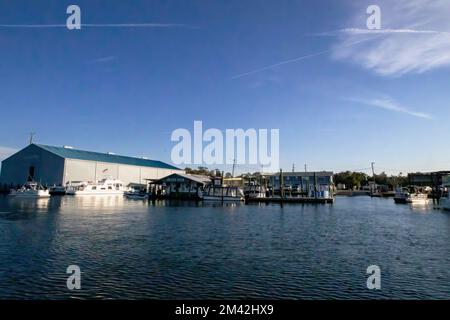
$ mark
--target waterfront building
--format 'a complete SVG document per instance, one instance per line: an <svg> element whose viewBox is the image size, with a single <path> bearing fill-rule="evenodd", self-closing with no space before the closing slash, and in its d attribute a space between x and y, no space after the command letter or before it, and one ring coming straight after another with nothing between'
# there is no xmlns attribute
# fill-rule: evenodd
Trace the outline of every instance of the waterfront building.
<svg viewBox="0 0 450 320"><path fill-rule="evenodd" d="M267 181L269 189L276 194L280 192L280 186L283 185L283 190L288 193L298 193L306 196L310 196L312 192L333 191L334 187L333 176L333 172L329 171L322 171L320 172L290 172L276 173L268 175L266 173L265 177Z"/></svg>
<svg viewBox="0 0 450 320"><path fill-rule="evenodd" d="M161 186L164 191L164 195L171 198L181 198L185 199L190 198L196 198L199 196L199 192L203 191L205 186L212 183L212 179L208 176L189 174L179 173L175 173L170 175L156 181L152 182L152 184ZM149 189L152 190L152 187Z"/></svg>
<svg viewBox="0 0 450 320"><path fill-rule="evenodd" d="M450 175L450 171L436 171L438 172L418 173L412 173L408 174L408 180L410 185L419 186L427 186L431 187L440 186L443 184L443 177Z"/></svg>
<svg viewBox="0 0 450 320"><path fill-rule="evenodd" d="M0 178L0 184L4 187L21 185L28 181L34 180L45 186L60 185L66 185L66 183L81 181L94 182L107 178L120 179L125 185L132 184L146 184L147 180L154 179L160 179L174 173L183 173L184 171L169 164L159 161L118 155L107 153L94 152L75 149L71 147L59 147L36 144L31 144L2 162Z"/></svg>

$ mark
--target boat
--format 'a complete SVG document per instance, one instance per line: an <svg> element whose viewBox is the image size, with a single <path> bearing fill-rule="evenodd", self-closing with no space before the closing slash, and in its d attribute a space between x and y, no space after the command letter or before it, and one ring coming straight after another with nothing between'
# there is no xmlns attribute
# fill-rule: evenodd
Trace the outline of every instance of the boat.
<svg viewBox="0 0 450 320"><path fill-rule="evenodd" d="M250 199L257 198L264 198L267 196L267 192L265 187L264 186L254 185L249 185L244 188L244 194L246 198L252 198Z"/></svg>
<svg viewBox="0 0 450 320"><path fill-rule="evenodd" d="M120 180L114 179L104 179L96 183L88 182L82 182L77 185L72 185L66 189L66 194L79 196L77 195L122 195L129 190Z"/></svg>
<svg viewBox="0 0 450 320"><path fill-rule="evenodd" d="M207 185L204 190L200 197L204 201L244 201L244 194L241 188L235 186Z"/></svg>
<svg viewBox="0 0 450 320"><path fill-rule="evenodd" d="M415 204L425 204L429 203L428 194L423 192L419 188L412 186L413 187L403 188L398 188L395 193L394 200L395 203L404 204L408 203Z"/></svg>
<svg viewBox="0 0 450 320"><path fill-rule="evenodd" d="M423 193L415 193L409 195L406 200L407 203L418 204L426 204L429 202L428 195Z"/></svg>
<svg viewBox="0 0 450 320"><path fill-rule="evenodd" d="M148 194L144 192L138 190L134 190L132 191L128 191L124 193L124 195L127 199L136 200L147 200L148 198Z"/></svg>
<svg viewBox="0 0 450 320"><path fill-rule="evenodd" d="M406 200L409 194L409 192L407 188L398 188L395 190L394 201L394 202L399 204L403 204L407 203Z"/></svg>
<svg viewBox="0 0 450 320"><path fill-rule="evenodd" d="M44 188L44 187L39 184L35 182L28 182L25 184L20 188L16 190L12 190L10 191L10 195L15 197L18 198L46 198L50 197L50 195L49 190Z"/></svg>
<svg viewBox="0 0 450 320"><path fill-rule="evenodd" d="M440 187L440 192L441 196L439 199L440 208L447 211L450 211L450 181L448 181L443 183L441 189Z"/></svg>
<svg viewBox="0 0 450 320"><path fill-rule="evenodd" d="M65 195L66 193L66 188L62 186L52 186L49 191L50 195Z"/></svg>

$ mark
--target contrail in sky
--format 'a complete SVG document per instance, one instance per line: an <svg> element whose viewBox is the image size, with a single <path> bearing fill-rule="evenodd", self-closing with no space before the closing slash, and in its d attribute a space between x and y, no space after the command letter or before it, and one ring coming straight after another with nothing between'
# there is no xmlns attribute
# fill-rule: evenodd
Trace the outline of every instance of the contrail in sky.
<svg viewBox="0 0 450 320"><path fill-rule="evenodd" d="M374 37L353 42L342 46L336 47L288 60L286 60L270 65L263 67L231 77L232 80L240 78L278 67L279 66L296 62L311 58L332 52L337 49L342 48L348 47L367 41L372 40L379 37L384 35L399 34L450 34L450 32L443 31L429 30L400 29L389 29L373 30L353 28L347 28L345 29L337 30L337 31L315 34L315 36L338 36L343 34L362 35L367 35L371 34L376 35Z"/></svg>
<svg viewBox="0 0 450 320"><path fill-rule="evenodd" d="M165 28L178 27L193 28L183 24L159 23L115 23L113 24L81 24L81 28L85 27L92 28L107 28L109 27L114 28L118 28L122 27L127 28ZM65 24L0 24L0 28L65 28L68 26Z"/></svg>
<svg viewBox="0 0 450 320"><path fill-rule="evenodd" d="M328 53L332 52L337 49L336 48L336 47L328 49L325 50L299 57L283 61L270 65L257 69L244 73L233 76L229 79L233 80L264 71L283 65L292 63L300 61L318 56ZM381 36L385 34L377 34L377 36L370 38L357 41L338 47L339 48L343 48L355 45L364 42L372 40Z"/></svg>

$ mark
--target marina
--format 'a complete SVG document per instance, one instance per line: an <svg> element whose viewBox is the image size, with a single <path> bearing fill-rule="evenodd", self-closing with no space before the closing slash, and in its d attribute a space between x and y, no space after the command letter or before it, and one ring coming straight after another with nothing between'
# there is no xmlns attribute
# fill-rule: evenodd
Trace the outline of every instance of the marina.
<svg viewBox="0 0 450 320"><path fill-rule="evenodd" d="M334 205L311 205L256 203L246 205L242 202L227 203L173 200L137 201L121 196L54 196L44 199L20 199L0 194L0 255L9 258L0 260L0 296L4 299L102 299L111 298L130 299L375 299L448 299L450 290L450 270L448 266L448 244L450 240L450 215L431 206L397 205L390 198L351 197L337 197ZM383 286L381 291L366 290L366 267L378 263L383 269ZM67 277L66 268L72 264L80 265L83 274L82 291L69 291L65 286Z"/></svg>

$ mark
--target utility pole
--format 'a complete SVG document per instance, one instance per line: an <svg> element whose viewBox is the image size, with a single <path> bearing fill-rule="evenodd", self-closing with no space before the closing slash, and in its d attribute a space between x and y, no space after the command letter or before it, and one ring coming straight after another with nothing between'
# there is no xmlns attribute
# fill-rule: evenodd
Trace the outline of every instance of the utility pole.
<svg viewBox="0 0 450 320"><path fill-rule="evenodd" d="M236 160L235 158L233 162L232 173L232 178L234 178L234 173L236 161Z"/></svg>
<svg viewBox="0 0 450 320"><path fill-rule="evenodd" d="M292 171L294 174L295 170L295 164L293 164L292 167Z"/></svg>
<svg viewBox="0 0 450 320"><path fill-rule="evenodd" d="M29 144L31 145L33 143L33 139L35 134L34 132L30 132L29 136L30 134Z"/></svg>
<svg viewBox="0 0 450 320"><path fill-rule="evenodd" d="M307 164L305 164L304 166L305 174L307 171Z"/></svg>

